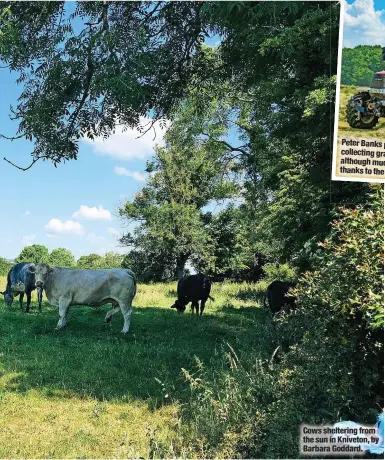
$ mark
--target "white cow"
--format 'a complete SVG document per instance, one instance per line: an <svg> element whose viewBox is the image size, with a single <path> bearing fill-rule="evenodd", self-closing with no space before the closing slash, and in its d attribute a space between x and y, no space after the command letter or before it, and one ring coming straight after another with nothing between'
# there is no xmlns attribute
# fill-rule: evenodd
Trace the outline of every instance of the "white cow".
<svg viewBox="0 0 385 460"><path fill-rule="evenodd" d="M106 313L105 322L110 322L113 314L121 310L124 318L124 326L122 332L126 334L129 330L132 310L132 301L136 293L136 278L134 273L128 269L85 270L54 267L40 263L30 265L29 270L35 274L36 288L44 288L48 301L59 309L59 321L56 329L66 326L69 307L73 305L85 305L96 307L109 303L114 306Z"/></svg>

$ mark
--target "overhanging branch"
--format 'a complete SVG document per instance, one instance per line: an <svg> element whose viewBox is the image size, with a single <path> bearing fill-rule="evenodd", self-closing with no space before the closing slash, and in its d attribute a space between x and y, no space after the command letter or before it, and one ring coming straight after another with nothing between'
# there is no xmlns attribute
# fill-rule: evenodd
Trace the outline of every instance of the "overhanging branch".
<svg viewBox="0 0 385 460"><path fill-rule="evenodd" d="M240 146L236 147L232 146L228 143L226 141L220 140L214 138L208 134L203 132L202 134L208 137L208 139L215 142L220 143L225 146L230 150L235 152L239 152L246 156L248 155L248 152L242 148L247 146L247 144Z"/></svg>
<svg viewBox="0 0 385 460"><path fill-rule="evenodd" d="M22 134L18 136L8 137L2 134L0 134L0 137L11 141L11 142L15 140L20 139L26 136L24 135L26 134Z"/></svg>
<svg viewBox="0 0 385 460"><path fill-rule="evenodd" d="M29 166L25 168L19 166L15 164L9 160L5 157L3 159L10 164L16 168L20 170L25 171L29 170L36 162L43 158L47 158L48 157L45 156L41 157L35 158Z"/></svg>

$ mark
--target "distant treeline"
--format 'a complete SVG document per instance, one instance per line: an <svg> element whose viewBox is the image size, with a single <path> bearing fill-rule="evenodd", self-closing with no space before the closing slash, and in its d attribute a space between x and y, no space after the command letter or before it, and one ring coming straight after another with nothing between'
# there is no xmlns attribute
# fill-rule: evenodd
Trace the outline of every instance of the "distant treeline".
<svg viewBox="0 0 385 460"><path fill-rule="evenodd" d="M343 48L342 52L341 83L345 85L352 85L356 86L365 85L370 85L374 72L376 72L384 69L384 62L382 59L382 55L381 46L377 45L373 46L365 45L360 45L353 48Z"/></svg>
<svg viewBox="0 0 385 460"><path fill-rule="evenodd" d="M74 268L95 269L121 267L123 259L123 255L115 252L108 252L103 256L96 254L92 254L81 256L77 261L70 250L63 248L53 249L51 254L46 246L37 244L32 244L34 245L24 247L23 249L13 263L0 256L0 275L5 276L14 264L15 263L25 262L46 263L55 266Z"/></svg>

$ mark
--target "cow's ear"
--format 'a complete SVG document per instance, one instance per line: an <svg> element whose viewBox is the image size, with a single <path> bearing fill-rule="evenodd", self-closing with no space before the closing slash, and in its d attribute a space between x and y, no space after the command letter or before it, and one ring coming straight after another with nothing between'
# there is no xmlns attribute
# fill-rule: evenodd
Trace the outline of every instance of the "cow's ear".
<svg viewBox="0 0 385 460"><path fill-rule="evenodd" d="M174 304L170 307L172 308L176 308L176 305Z"/></svg>
<svg viewBox="0 0 385 460"><path fill-rule="evenodd" d="M31 265L28 267L28 271L32 273L35 273L36 270L35 265Z"/></svg>

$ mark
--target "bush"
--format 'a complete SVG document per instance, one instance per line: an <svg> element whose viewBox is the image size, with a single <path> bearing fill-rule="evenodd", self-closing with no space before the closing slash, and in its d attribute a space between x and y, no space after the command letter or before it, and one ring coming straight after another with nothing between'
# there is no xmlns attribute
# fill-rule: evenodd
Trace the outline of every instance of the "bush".
<svg viewBox="0 0 385 460"><path fill-rule="evenodd" d="M374 424L379 407L383 407L383 229L383 190L375 187L371 206L339 210L337 218L332 224L330 236L320 245L321 250L316 256L316 270L301 277L296 288L299 299L297 309L289 313L280 313L275 320L277 336L281 343L290 345L286 353L279 353L280 359L270 363L255 356L250 352L239 359L233 351L219 373L212 374L199 364L196 374L184 373L191 387L191 398L183 408L182 417L186 425L184 435L188 440L185 445L190 443L206 457L261 458L299 458L299 424L304 423L316 424L333 423L342 420L352 420L365 424Z"/></svg>
<svg viewBox="0 0 385 460"><path fill-rule="evenodd" d="M279 378L277 385L276 401L267 409L265 421L256 424L266 433L266 441L258 454L266 457L285 456L289 458L298 455L298 423L333 423L339 420L354 420L363 423L374 423L376 413L383 403L383 221L383 190L377 187L374 191L372 204L364 208L348 209L340 208L337 219L332 224L331 234L320 246L322 250L317 257L316 270L303 276L297 287L299 302L297 310L285 315L280 315L277 320L278 332L282 342L291 344L289 352L284 355L279 366Z"/></svg>
<svg viewBox="0 0 385 460"><path fill-rule="evenodd" d="M14 264L1 257L0 258L0 276L6 276Z"/></svg>
<svg viewBox="0 0 385 460"><path fill-rule="evenodd" d="M265 274L264 279L269 283L276 280L281 281L296 281L296 275L295 270L286 264L271 263L267 263L263 266L263 270Z"/></svg>

